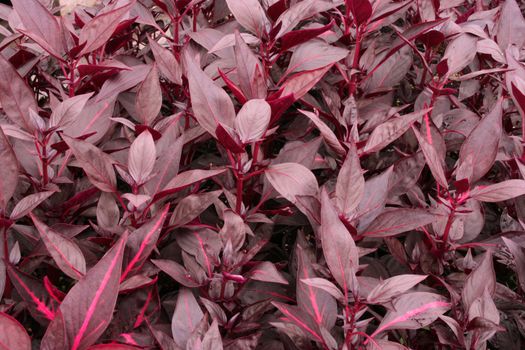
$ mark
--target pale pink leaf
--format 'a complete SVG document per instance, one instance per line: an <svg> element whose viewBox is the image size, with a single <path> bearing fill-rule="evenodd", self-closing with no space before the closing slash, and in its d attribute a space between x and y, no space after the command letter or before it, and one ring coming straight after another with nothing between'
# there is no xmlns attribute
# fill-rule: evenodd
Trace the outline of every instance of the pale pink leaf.
<svg viewBox="0 0 525 350"><path fill-rule="evenodd" d="M308 169L302 165L295 163L282 163L269 166L265 172L265 176L279 194L290 202L295 203L297 200L297 196L313 196L317 195L318 189L318 183L313 173Z"/></svg>
<svg viewBox="0 0 525 350"><path fill-rule="evenodd" d="M141 185L146 181L153 170L156 158L156 150L153 138L149 131L145 130L134 140L130 147L128 159L128 169L131 176L135 181L137 185Z"/></svg>
<svg viewBox="0 0 525 350"><path fill-rule="evenodd" d="M438 220L441 217L424 209L411 209L399 208L386 211L378 216L366 229L362 234L363 236L370 237L388 237L413 230L432 223Z"/></svg>
<svg viewBox="0 0 525 350"><path fill-rule="evenodd" d="M234 0L225 0L230 10L239 24L257 36L260 37L270 29L270 23L263 8L258 0L246 0L242 1Z"/></svg>
<svg viewBox="0 0 525 350"><path fill-rule="evenodd" d="M269 104L263 99L253 99L246 102L238 113L235 122L235 126L240 139L244 144L260 140L267 131L271 115L271 109Z"/></svg>
<svg viewBox="0 0 525 350"><path fill-rule="evenodd" d="M421 282L429 276L423 275L418 275L404 274L392 277L391 277L381 282L368 294L367 299L368 302L374 304L381 304L385 303L389 301L393 298L404 293L412 288Z"/></svg>
<svg viewBox="0 0 525 350"><path fill-rule="evenodd" d="M154 64L144 81L141 84L138 89L136 97L135 108L138 116L144 125L151 125L161 110L162 104L162 93L156 64Z"/></svg>
<svg viewBox="0 0 525 350"><path fill-rule="evenodd" d="M26 215L38 206L55 192L53 191L47 191L43 192L40 192L29 195L21 199L16 205L13 209L10 215L10 220L17 220L21 218Z"/></svg>
<svg viewBox="0 0 525 350"><path fill-rule="evenodd" d="M292 56L285 75L292 73L303 71L309 71L328 66L333 64L343 59L348 55L349 51L346 49L334 46L327 43L323 40L311 40L296 47Z"/></svg>
<svg viewBox="0 0 525 350"><path fill-rule="evenodd" d="M188 340L190 336L204 316L204 315L191 290L186 288L180 288L174 313L172 319L171 330L172 328L172 334L175 341L180 347L185 348Z"/></svg>
<svg viewBox="0 0 525 350"><path fill-rule="evenodd" d="M340 169L337 179L335 190L337 206L343 214L349 215L354 209L356 209L363 197L365 184L364 178L355 144L351 143L346 157Z"/></svg>
<svg viewBox="0 0 525 350"><path fill-rule="evenodd" d="M158 43L154 40L148 37L149 44L155 58L159 70L162 75L172 82L178 85L182 85L182 69L180 65L171 51L163 47Z"/></svg>
<svg viewBox="0 0 525 350"><path fill-rule="evenodd" d="M0 312L0 348L7 350L31 350L31 339L27 333L25 329L16 319L9 315L3 312Z"/></svg>
<svg viewBox="0 0 525 350"><path fill-rule="evenodd" d="M525 194L525 180L516 179L508 180L485 186L478 186L472 189L469 194L470 197L483 202L499 202L518 197Z"/></svg>

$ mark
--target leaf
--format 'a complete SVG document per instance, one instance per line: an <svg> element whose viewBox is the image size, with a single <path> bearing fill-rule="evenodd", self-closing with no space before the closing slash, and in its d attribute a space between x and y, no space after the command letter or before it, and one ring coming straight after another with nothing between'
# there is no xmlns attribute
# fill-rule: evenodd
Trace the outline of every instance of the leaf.
<svg viewBox="0 0 525 350"><path fill-rule="evenodd" d="M84 108L93 93L88 93L84 94L78 95L66 99L56 106L53 110L50 118L49 125L51 127L61 127L75 121Z"/></svg>
<svg viewBox="0 0 525 350"><path fill-rule="evenodd" d="M367 154L373 153L379 151L401 136L409 129L413 122L417 121L424 115L428 113L432 109L424 109L412 113L401 116L397 118L393 118L381 124L374 129L369 137L365 146L363 152Z"/></svg>
<svg viewBox="0 0 525 350"><path fill-rule="evenodd" d="M218 190L218 191L209 192L198 194L192 194L183 198L177 205L170 219L170 225L176 226L181 226L193 220L208 208L221 195L222 191Z"/></svg>
<svg viewBox="0 0 525 350"><path fill-rule="evenodd" d="M4 112L11 121L21 127L26 131L31 133L35 130L35 126L30 117L30 110L34 111L38 111L38 106L35 100L33 90L28 86L9 61L8 61L0 54L0 104Z"/></svg>
<svg viewBox="0 0 525 350"><path fill-rule="evenodd" d="M158 68L161 74L166 78L172 82L178 85L182 85L182 69L180 65L171 51L163 47L156 41L148 37L148 41L151 49L155 58Z"/></svg>
<svg viewBox="0 0 525 350"><path fill-rule="evenodd" d="M323 340L317 328L310 320L309 316L302 310L297 307L274 301L272 304L285 316L285 320L291 322L296 325L310 338L318 342L323 343Z"/></svg>
<svg viewBox="0 0 525 350"><path fill-rule="evenodd" d="M499 99L490 113L483 117L476 127L472 131L462 145L459 154L459 158L456 170L456 180L468 179L471 184L482 178L491 168L496 158L499 144L502 132L501 117L502 119L502 99Z"/></svg>
<svg viewBox="0 0 525 350"><path fill-rule="evenodd" d="M60 59L63 52L62 37L61 39L62 30L57 20L41 2L37 0L16 0L12 2L13 6L23 24L25 29L23 32L33 39L45 49L56 57Z"/></svg>
<svg viewBox="0 0 525 350"><path fill-rule="evenodd" d="M126 231L121 237L96 265L89 270L83 279L76 283L67 294L60 306L60 313L51 323L42 341L42 350L76 350L85 349L97 341L110 323L117 300L124 248L127 240L128 235ZM57 342L61 337L56 331L63 329L64 335L62 342Z"/></svg>
<svg viewBox="0 0 525 350"><path fill-rule="evenodd" d="M449 43L442 58L442 63L444 60L447 64L447 75L452 75L461 71L470 64L475 57L477 52L477 45L478 37L465 33L459 35Z"/></svg>
<svg viewBox="0 0 525 350"><path fill-rule="evenodd" d="M293 95L294 100L297 100L301 98L313 88L325 74L329 71L332 66L331 65L311 71L304 71L294 75L286 80L282 85L282 96Z"/></svg>
<svg viewBox="0 0 525 350"><path fill-rule="evenodd" d="M167 216L169 208L168 204L160 212L139 228L133 231L129 236L127 244L130 249L130 258L128 263L120 278L121 282L133 271L139 269L155 248L165 220Z"/></svg>
<svg viewBox="0 0 525 350"><path fill-rule="evenodd" d="M359 260L358 251L353 238L339 218L326 190L321 191L321 218L320 237L324 255L328 266L334 278L346 294L353 284L353 280L359 264Z"/></svg>
<svg viewBox="0 0 525 350"><path fill-rule="evenodd" d="M470 197L483 202L499 202L518 197L525 194L525 180L511 179L494 184L486 186L478 186L471 190L469 194Z"/></svg>
<svg viewBox="0 0 525 350"><path fill-rule="evenodd" d="M192 333L194 331L204 315L194 296L190 290L186 288L181 288L179 291L171 326L173 338L180 347L185 348L186 344Z"/></svg>
<svg viewBox="0 0 525 350"><path fill-rule="evenodd" d="M79 57L96 50L108 42L121 21L135 3L135 1L130 1L129 3L120 7L98 14L93 18L81 29L79 37L79 45L85 44L83 48L77 57Z"/></svg>
<svg viewBox="0 0 525 350"><path fill-rule="evenodd" d="M482 297L485 289L489 291L490 295L493 296L496 289L496 277L491 252L487 251L483 256L476 269L469 274L465 282L462 294L462 299L465 309L468 310L474 301L478 298Z"/></svg>
<svg viewBox="0 0 525 350"><path fill-rule="evenodd" d="M311 171L302 165L295 163L282 163L269 166L265 172L265 176L278 193L283 197L292 203L296 203L297 199L297 196L317 196L318 188L317 180Z"/></svg>
<svg viewBox="0 0 525 350"><path fill-rule="evenodd" d="M421 282L429 276L425 275L418 275L404 274L389 278L381 282L373 288L370 292L367 297L367 301L372 304L383 304L388 302L396 296L401 295L415 286Z"/></svg>
<svg viewBox="0 0 525 350"><path fill-rule="evenodd" d="M85 141L79 140L63 135L63 139L70 148L82 167L92 184L104 192L114 192L116 189L116 178L112 162L109 156L90 143Z"/></svg>
<svg viewBox="0 0 525 350"><path fill-rule="evenodd" d="M0 129L0 158L2 161L2 165L0 168L0 210L6 211L5 210L9 201L15 192L18 182L18 161L9 142L1 127ZM0 101L1 99L2 93L0 93ZM2 64L0 60L0 65Z"/></svg>
<svg viewBox="0 0 525 350"><path fill-rule="evenodd" d="M313 28L303 29L289 32L284 35L280 38L281 46L281 51L285 51L297 45L299 45L312 39L324 33L332 28L335 22L332 20L331 22L324 26Z"/></svg>
<svg viewBox="0 0 525 350"><path fill-rule="evenodd" d="M503 241L508 248L512 255L514 259L516 275L517 275L521 290L525 292L525 254L522 247L510 239L505 237L501 237Z"/></svg>
<svg viewBox="0 0 525 350"><path fill-rule="evenodd" d="M128 167L129 173L137 185L141 185L147 180L154 168L156 157L156 150L153 138L149 131L145 130L133 142L130 147L128 158Z"/></svg>
<svg viewBox="0 0 525 350"><path fill-rule="evenodd" d="M187 49L184 53L184 63L186 68L193 111L196 119L201 126L212 135L217 138L216 130L219 125L226 126L232 128L234 124L235 117L235 113L232 101L226 92L215 84L200 68L195 62L195 58L191 56Z"/></svg>
<svg viewBox="0 0 525 350"><path fill-rule="evenodd" d="M198 287L203 284L196 280L198 279L191 275L184 267L177 263L171 260L159 259L155 259L150 261L168 275L176 281L182 285L189 288L193 288Z"/></svg>
<svg viewBox="0 0 525 350"><path fill-rule="evenodd" d="M365 182L355 144L350 143L347 155L340 169L337 179L335 190L337 206L343 214L348 215L355 209L357 208L363 196L364 192Z"/></svg>
<svg viewBox="0 0 525 350"><path fill-rule="evenodd" d="M372 14L372 6L368 0L348 0L347 3L351 11L357 26L364 24L368 21Z"/></svg>
<svg viewBox="0 0 525 350"><path fill-rule="evenodd" d="M378 216L366 229L362 234L363 236L370 237L388 237L413 230L432 223L438 220L440 216L423 209L408 209L400 208L386 211Z"/></svg>
<svg viewBox="0 0 525 350"><path fill-rule="evenodd" d="M217 320L214 320L208 330L205 334L202 340L202 350L223 350L223 342L219 330Z"/></svg>
<svg viewBox="0 0 525 350"><path fill-rule="evenodd" d="M319 130L323 138L327 145L328 145L341 156L346 154L346 151L338 139L333 131L319 118L317 114L307 111L299 109L299 111L310 119Z"/></svg>
<svg viewBox="0 0 525 350"><path fill-rule="evenodd" d="M271 109L269 104L263 99L252 99L245 103L237 115L235 122L235 127L242 142L245 144L257 141L263 137L267 130L269 125L271 114Z"/></svg>
<svg viewBox="0 0 525 350"><path fill-rule="evenodd" d="M240 25L260 38L270 28L270 24L265 12L258 0L247 0L243 1L231 0L226 0L228 7Z"/></svg>
<svg viewBox="0 0 525 350"><path fill-rule="evenodd" d="M248 99L263 99L266 97L267 89L265 78L262 74L263 70L263 67L254 53L247 45L238 31L235 31L235 46L234 50L235 54L236 69L238 77L239 84L244 96Z"/></svg>
<svg viewBox="0 0 525 350"><path fill-rule="evenodd" d="M82 252L76 243L67 237L63 236L46 225L35 216L30 214L31 218L52 258L63 272L71 278L78 279L82 278L86 272L86 262Z"/></svg>
<svg viewBox="0 0 525 350"><path fill-rule="evenodd" d="M173 193L182 189L190 185L218 175L223 173L227 170L225 169L203 170L200 169L190 170L181 173L177 175L172 179L168 183L164 188L161 193L157 194L158 197L163 192L168 194Z"/></svg>
<svg viewBox="0 0 525 350"><path fill-rule="evenodd" d="M99 102L114 99L118 94L131 88L144 81L151 69L150 65L141 64L131 67L131 70L123 70L113 77L105 81L95 98L95 102Z"/></svg>
<svg viewBox="0 0 525 350"><path fill-rule="evenodd" d="M434 178L438 184L445 188L448 188L448 183L444 172L442 158L439 156L437 151L431 142L432 142L431 130L428 127L427 131L427 138L424 138L418 130L412 126L412 129L418 141L424 156L427 164ZM428 118L428 115L425 117Z"/></svg>
<svg viewBox="0 0 525 350"><path fill-rule="evenodd" d="M332 296L340 302L344 302L344 296L336 285L329 281L323 278L307 278L305 279L301 279L300 281L308 286L323 290L324 291Z"/></svg>
<svg viewBox="0 0 525 350"><path fill-rule="evenodd" d="M402 295L393 302L393 311L388 311L378 327L370 336L372 338L383 331L391 329L419 329L425 327L435 321L438 317L446 312L450 307L450 303L443 297L437 294L425 292L415 292Z"/></svg>
<svg viewBox="0 0 525 350"><path fill-rule="evenodd" d="M503 51L513 44L518 47L522 47L524 43L524 39L521 34L525 29L525 20L516 1L514 0L506 0L502 5L499 18L496 35L498 43Z"/></svg>
<svg viewBox="0 0 525 350"><path fill-rule="evenodd" d="M290 60L285 76L291 73L303 71L310 71L331 65L347 57L349 51L342 48L330 45L323 40L311 40L296 47Z"/></svg>
<svg viewBox="0 0 525 350"><path fill-rule="evenodd" d="M14 318L4 312L0 312L0 344L3 349L10 350L31 350L31 339L27 333L24 327Z"/></svg>
<svg viewBox="0 0 525 350"><path fill-rule="evenodd" d="M29 195L21 199L16 205L13 209L10 215L10 220L17 220L25 216L53 194L56 192L52 191L44 191L46 192L41 192Z"/></svg>
<svg viewBox="0 0 525 350"><path fill-rule="evenodd" d="M288 282L277 270L274 264L268 261L264 261L259 263L253 268L248 272L248 277L254 280L266 282L285 284L288 284Z"/></svg>
<svg viewBox="0 0 525 350"><path fill-rule="evenodd" d="M139 118L144 125L151 125L161 110L162 104L162 93L156 64L154 64L144 80L139 87L136 97L135 108Z"/></svg>

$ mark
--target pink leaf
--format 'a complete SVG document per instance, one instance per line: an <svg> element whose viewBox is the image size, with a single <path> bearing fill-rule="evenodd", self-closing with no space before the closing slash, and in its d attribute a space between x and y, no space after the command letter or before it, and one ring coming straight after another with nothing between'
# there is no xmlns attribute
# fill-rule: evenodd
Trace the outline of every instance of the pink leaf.
<svg viewBox="0 0 525 350"><path fill-rule="evenodd" d="M462 300L465 308L467 311L475 300L483 295L485 288L489 291L490 295L494 295L496 288L496 277L491 252L489 251L484 254L475 270L470 273L466 280L462 293Z"/></svg>
<svg viewBox="0 0 525 350"><path fill-rule="evenodd" d="M525 194L525 180L511 179L494 184L486 186L478 186L471 190L469 194L470 197L483 202L499 202L518 197Z"/></svg>
<svg viewBox="0 0 525 350"><path fill-rule="evenodd" d="M182 285L189 288L194 288L203 285L203 281L199 281L197 277L193 276L181 265L171 260L159 259L151 260L151 262L165 273Z"/></svg>
<svg viewBox="0 0 525 350"><path fill-rule="evenodd" d="M522 291L525 290L525 254L522 247L516 243L512 240L505 237L501 237L503 241L508 248L512 255L514 259L516 273Z"/></svg>
<svg viewBox="0 0 525 350"><path fill-rule="evenodd" d="M445 188L448 188L448 183L443 168L441 159L436 150L432 144L428 142L428 138L424 138L416 128L412 127L412 129L417 138L424 156L427 164L434 178L438 184Z"/></svg>
<svg viewBox="0 0 525 350"><path fill-rule="evenodd" d="M386 211L378 216L366 229L362 234L363 236L370 237L390 237L401 233L410 231L437 221L440 217L440 216L423 209L408 209L400 208Z"/></svg>
<svg viewBox="0 0 525 350"><path fill-rule="evenodd" d="M196 328L199 323L204 316L202 311L190 289L185 288L181 288L178 295L174 313L173 315L171 327L174 340L180 347L185 348L186 344L192 333Z"/></svg>
<svg viewBox="0 0 525 350"><path fill-rule="evenodd" d="M146 181L153 170L156 158L156 150L153 138L150 132L146 130L139 135L133 142L130 147L128 158L128 167L129 173L137 185L141 185Z"/></svg>
<svg viewBox="0 0 525 350"><path fill-rule="evenodd" d="M296 325L310 338L318 342L323 342L323 338L321 337L320 333L315 324L313 324L308 314L296 306L293 306L278 302L272 302L272 306L273 305L285 316L284 320L288 321Z"/></svg>
<svg viewBox="0 0 525 350"><path fill-rule="evenodd" d="M267 19L266 14L259 1L255 0L247 0L243 1L231 0L225 0L230 10L239 24L257 36L260 37L269 30L270 26L269 20Z"/></svg>
<svg viewBox="0 0 525 350"><path fill-rule="evenodd" d="M349 215L353 210L357 208L363 196L364 192L365 182L355 144L351 143L349 146L349 150L338 175L335 189L337 205L340 210L343 214Z"/></svg>
<svg viewBox="0 0 525 350"><path fill-rule="evenodd" d="M46 192L41 192L29 195L21 199L16 205L13 209L10 215L10 220L17 220L21 218L26 215L41 204L45 200L55 193L54 191L44 191Z"/></svg>
<svg viewBox="0 0 525 350"><path fill-rule="evenodd" d="M0 158L2 161L2 165L0 168L0 209L5 210L9 201L15 192L18 182L18 161L8 140L1 128L0 129ZM2 64L0 60L0 65ZM2 96L1 91L0 96Z"/></svg>
<svg viewBox="0 0 525 350"><path fill-rule="evenodd" d="M163 47L154 40L148 37L149 44L154 56L160 72L163 76L172 82L178 85L182 85L182 69L180 65L171 51Z"/></svg>
<svg viewBox="0 0 525 350"><path fill-rule="evenodd" d="M162 93L156 64L154 64L145 79L141 84L138 89L136 97L135 108L139 118L144 125L151 125L161 110L162 104Z"/></svg>
<svg viewBox="0 0 525 350"><path fill-rule="evenodd" d="M121 21L135 3L135 1L132 1L127 4L111 10L100 13L88 22L81 30L79 37L79 45L86 44L77 56L79 57L94 51L104 45L111 37Z"/></svg>
<svg viewBox="0 0 525 350"><path fill-rule="evenodd" d="M491 112L486 115L472 131L462 145L459 154L459 158L456 171L456 179L460 180L466 178L471 184L482 178L491 168L496 158L499 144L502 132L502 125L501 121L502 115L502 99L499 99L495 104Z"/></svg>
<svg viewBox="0 0 525 350"><path fill-rule="evenodd" d="M264 261L259 263L252 269L248 272L247 277L248 277L254 280L266 282L285 284L288 284L288 282L277 270L274 264L268 261Z"/></svg>
<svg viewBox="0 0 525 350"><path fill-rule="evenodd" d="M331 65L343 59L348 55L349 51L345 49L331 45L330 45L323 40L312 40L302 44L295 48L289 63L288 69L284 75L285 76L291 73L306 71L310 71Z"/></svg>
<svg viewBox="0 0 525 350"><path fill-rule="evenodd" d="M227 169L204 170L198 169L193 170L189 170L181 173L177 175L172 179L168 183L161 192L156 195L161 196L163 191L166 195L167 194L173 193L182 189L190 185L218 175L224 173Z"/></svg>
<svg viewBox="0 0 525 350"><path fill-rule="evenodd" d="M323 138L327 145L331 147L335 151L336 151L338 155L343 156L346 154L346 151L338 139L333 131L321 120L317 114L307 111L299 109L299 113L300 112L310 119L319 130Z"/></svg>
<svg viewBox="0 0 525 350"><path fill-rule="evenodd" d="M265 176L279 194L290 202L295 203L297 196L317 196L318 188L317 180L311 171L302 165L295 163L282 163L278 164L272 165L266 169Z"/></svg>
<svg viewBox="0 0 525 350"><path fill-rule="evenodd" d="M324 255L328 266L334 278L346 294L353 284L354 275L359 265L359 258L357 248L351 235L339 218L326 190L321 191L321 221L320 236Z"/></svg>
<svg viewBox="0 0 525 350"><path fill-rule="evenodd" d="M123 254L128 235L126 231L121 237L96 265L89 270L83 279L76 283L67 294L60 306L60 312L50 325L42 341L42 350L76 350L85 349L97 341L111 321L118 294L119 280L121 271ZM61 343L57 343L57 331L63 328L64 336Z"/></svg>
<svg viewBox="0 0 525 350"><path fill-rule="evenodd" d="M245 103L237 115L235 122L235 126L240 139L244 144L260 140L266 132L269 125L271 114L271 109L269 104L265 100L259 99L252 99Z"/></svg>
<svg viewBox="0 0 525 350"><path fill-rule="evenodd" d="M81 279L86 272L86 262L83 253L75 242L71 239L62 235L49 227L32 214L30 214L31 218L52 258L63 272L70 277L76 279Z"/></svg>
<svg viewBox="0 0 525 350"><path fill-rule="evenodd" d="M3 349L10 350L31 350L31 339L27 333L25 329L16 319L5 313L0 312L0 345Z"/></svg>
<svg viewBox="0 0 525 350"><path fill-rule="evenodd" d="M253 52L244 41L238 30L235 33L235 61L239 84L244 96L248 99L263 99L266 97L267 89L265 77L260 74L263 70L262 66L258 59Z"/></svg>
<svg viewBox="0 0 525 350"><path fill-rule="evenodd" d="M404 293L412 288L428 277L429 276L423 275L417 275L403 274L405 275L400 275L389 278L381 282L368 294L367 299L368 302L374 304L381 304L386 303L395 297Z"/></svg>
<svg viewBox="0 0 525 350"><path fill-rule="evenodd" d="M304 71L294 75L290 77L283 83L282 88L282 93L281 95L285 97L289 95L293 96L294 100L297 100L301 98L313 88L332 66L333 65L329 65L315 70L309 71Z"/></svg>
<svg viewBox="0 0 525 350"><path fill-rule="evenodd" d="M198 194L193 194L185 197L179 202L174 210L172 215L170 219L170 225L176 226L181 226L191 221L201 214L207 208L215 202L223 191L218 191L209 192Z"/></svg>

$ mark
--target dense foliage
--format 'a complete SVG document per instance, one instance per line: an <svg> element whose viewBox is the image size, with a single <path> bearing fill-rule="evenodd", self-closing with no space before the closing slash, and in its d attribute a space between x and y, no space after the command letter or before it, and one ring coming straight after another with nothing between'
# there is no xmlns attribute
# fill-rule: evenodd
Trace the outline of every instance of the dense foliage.
<svg viewBox="0 0 525 350"><path fill-rule="evenodd" d="M13 6L0 5L0 347L15 350L145 349L188 350L515 349L525 348L525 122L525 20L517 0L118 0L67 11L48 0L12 0Z"/></svg>

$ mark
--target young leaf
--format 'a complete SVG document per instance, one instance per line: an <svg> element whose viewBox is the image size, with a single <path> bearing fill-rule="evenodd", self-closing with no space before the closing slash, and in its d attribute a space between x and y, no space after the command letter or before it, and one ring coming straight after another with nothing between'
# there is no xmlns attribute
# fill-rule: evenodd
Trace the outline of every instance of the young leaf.
<svg viewBox="0 0 525 350"><path fill-rule="evenodd" d="M14 318L4 312L0 312L0 345L3 349L10 350L31 350L31 339L27 333L24 327Z"/></svg>
<svg viewBox="0 0 525 350"><path fill-rule="evenodd" d="M137 185L141 185L146 181L153 170L156 158L156 150L153 138L150 132L146 130L139 135L133 142L130 147L128 158L128 167L129 173Z"/></svg>
<svg viewBox="0 0 525 350"><path fill-rule="evenodd" d="M344 225L340 220L326 190L321 191L321 218L320 237L324 255L328 266L334 278L346 294L353 284L354 275L359 264L359 258L357 248L352 237Z"/></svg>
<svg viewBox="0 0 525 350"><path fill-rule="evenodd" d="M80 279L86 274L86 262L83 253L75 242L69 238L62 235L49 227L32 214L30 214L31 218L52 258L63 272L70 277L76 279Z"/></svg>
<svg viewBox="0 0 525 350"><path fill-rule="evenodd" d="M245 144L260 140L266 132L269 125L271 114L271 109L269 104L265 100L259 99L254 99L246 102L237 115L235 122L235 127L239 135L240 140Z"/></svg>
<svg viewBox="0 0 525 350"><path fill-rule="evenodd" d="M97 341L111 321L118 294L119 281L122 265L123 254L128 235L126 231L121 237L96 265L89 270L83 279L76 283L67 294L60 306L60 313L51 323L42 341L41 350L76 350L85 349ZM62 338L55 332L62 328L65 336L60 342L56 341Z"/></svg>

